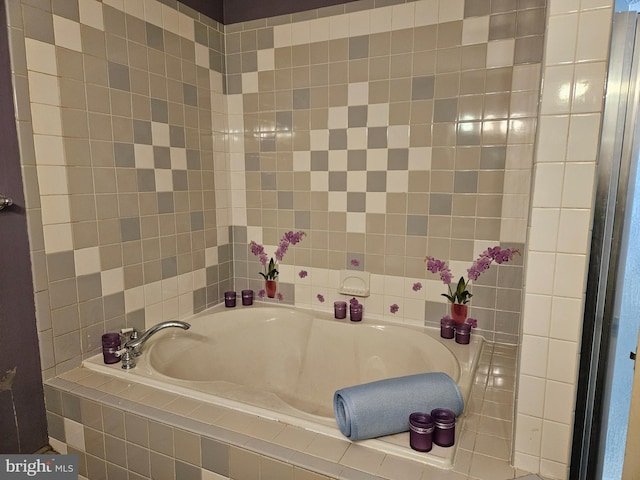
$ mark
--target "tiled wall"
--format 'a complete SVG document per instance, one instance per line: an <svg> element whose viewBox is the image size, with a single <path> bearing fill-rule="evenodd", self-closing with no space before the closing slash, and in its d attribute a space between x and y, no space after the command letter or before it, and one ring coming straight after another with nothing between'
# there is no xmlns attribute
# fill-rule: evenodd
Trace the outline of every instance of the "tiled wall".
<svg viewBox="0 0 640 480"><path fill-rule="evenodd" d="M591 221L603 95L606 75L613 0L584 0L580 1L550 0L541 109L534 174L534 186L526 271L526 291L519 382L515 447L515 463L518 467L554 478L567 478L574 416L574 403L591 230Z"/></svg>
<svg viewBox="0 0 640 480"><path fill-rule="evenodd" d="M128 325L140 327L166 319L184 316L219 302L220 294L232 281L224 182L217 179L226 172L224 140L226 121L223 88L223 27L176 2L121 0L9 0L8 7L17 110L30 233L42 364L45 378L79 364L82 357L98 351L101 334Z"/></svg>
<svg viewBox="0 0 640 480"><path fill-rule="evenodd" d="M424 257L429 255L452 262L454 275L466 275L466 268L489 245L524 247L546 15L545 1L500 1L424 0L371 9L371 1L344 5L340 15L334 7L226 27L227 83L231 140L236 287L260 288L257 261L244 247L250 239L275 247L283 230L304 230L310 235L284 259L296 268L285 269L280 281L286 302L295 294L295 304L323 308L322 301L337 299L338 270L353 267L373 273L372 297L363 300L367 313L418 323L437 323L446 309L441 296L445 286L425 272ZM485 274L475 286L471 314L479 319L479 327L490 340L517 343L521 311L522 257L515 262ZM411 285L420 281L426 288L415 292ZM310 276L299 279L299 269L309 270ZM396 303L400 311L391 315L389 306Z"/></svg>

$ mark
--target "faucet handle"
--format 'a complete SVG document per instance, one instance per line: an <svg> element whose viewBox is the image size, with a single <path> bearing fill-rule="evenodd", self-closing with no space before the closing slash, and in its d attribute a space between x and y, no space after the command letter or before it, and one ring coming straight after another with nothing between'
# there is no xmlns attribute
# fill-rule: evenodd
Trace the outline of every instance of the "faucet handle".
<svg viewBox="0 0 640 480"><path fill-rule="evenodd" d="M136 329L132 327L128 327L126 328L122 328L120 331L121 334L125 335L129 334L128 335L127 343L129 341L135 340L139 338L139 331ZM139 347L135 347L131 353L134 356L140 356L141 352Z"/></svg>

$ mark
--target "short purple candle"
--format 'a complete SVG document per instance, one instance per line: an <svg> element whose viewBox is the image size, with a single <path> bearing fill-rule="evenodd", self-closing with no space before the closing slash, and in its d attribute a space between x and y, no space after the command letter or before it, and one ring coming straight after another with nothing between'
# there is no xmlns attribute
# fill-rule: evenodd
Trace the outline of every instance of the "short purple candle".
<svg viewBox="0 0 640 480"><path fill-rule="evenodd" d="M442 447L449 447L453 445L455 441L455 424L456 418L454 412L445 408L437 408L432 410L430 414L434 422L433 443Z"/></svg>
<svg viewBox="0 0 640 480"><path fill-rule="evenodd" d="M449 339L454 338L455 330L455 322L450 318L446 317L442 319L440 324L441 330L440 334L442 338Z"/></svg>
<svg viewBox="0 0 640 480"><path fill-rule="evenodd" d="M363 310L363 305L359 303L357 304L351 304L350 307L350 320L354 322L358 322L362 320Z"/></svg>
<svg viewBox="0 0 640 480"><path fill-rule="evenodd" d="M456 324L456 334L455 339L456 343L461 344L470 344L470 337L471 325L467 323Z"/></svg>
<svg viewBox="0 0 640 480"><path fill-rule="evenodd" d="M105 364L111 364L116 363L120 361L120 357L116 353L120 348L120 335L117 333L106 333L102 335L103 359Z"/></svg>
<svg viewBox="0 0 640 480"><path fill-rule="evenodd" d="M334 317L337 319L345 319L346 317L346 311L347 305L345 301L337 301L335 302L334 303Z"/></svg>
<svg viewBox="0 0 640 480"><path fill-rule="evenodd" d="M242 305L245 306L249 306L253 304L253 298L254 294L253 290L249 289L245 290L242 290L241 294L242 296Z"/></svg>
<svg viewBox="0 0 640 480"><path fill-rule="evenodd" d="M227 291L224 293L225 307L229 308L237 306L236 305L236 292L234 291Z"/></svg>
<svg viewBox="0 0 640 480"><path fill-rule="evenodd" d="M433 440L432 438L435 425L433 420L430 414L421 412L415 412L410 414L409 424L410 432L410 447L416 451L427 452L431 451Z"/></svg>

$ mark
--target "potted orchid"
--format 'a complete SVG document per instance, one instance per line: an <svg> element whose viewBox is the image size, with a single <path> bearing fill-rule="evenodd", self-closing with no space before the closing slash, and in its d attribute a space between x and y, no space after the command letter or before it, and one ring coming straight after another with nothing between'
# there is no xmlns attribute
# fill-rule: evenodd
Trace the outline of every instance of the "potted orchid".
<svg viewBox="0 0 640 480"><path fill-rule="evenodd" d="M442 281L448 288L448 293L441 294L451 303L451 316L456 323L464 323L467 317L468 309L468 304L473 295L469 291L469 283L478 279L480 275L490 267L493 262L500 264L510 261L516 254L520 254L519 249L503 249L497 246L486 249L467 270L467 280L462 275L453 288L452 285L453 275L447 263L430 256L425 257L426 266L427 270L432 273L438 273Z"/></svg>
<svg viewBox="0 0 640 480"><path fill-rule="evenodd" d="M306 234L304 231L293 232L289 231L283 235L275 252L274 257L270 257L266 254L263 246L252 240L249 245L251 251L254 255L258 256L263 267L263 271L258 273L265 279L265 287L267 295L270 299L275 297L277 287L276 282L279 274L277 262L283 259L290 245L294 245L300 242Z"/></svg>

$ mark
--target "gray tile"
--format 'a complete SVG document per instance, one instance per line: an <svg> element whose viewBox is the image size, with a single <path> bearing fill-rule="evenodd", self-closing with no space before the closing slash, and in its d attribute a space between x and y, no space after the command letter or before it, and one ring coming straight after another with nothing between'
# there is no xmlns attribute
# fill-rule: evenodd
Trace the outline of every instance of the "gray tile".
<svg viewBox="0 0 640 480"><path fill-rule="evenodd" d="M386 192L387 188L387 171L367 171L367 179L366 192Z"/></svg>
<svg viewBox="0 0 640 480"><path fill-rule="evenodd" d="M91 300L79 303L79 314L81 326L85 327L90 325L102 323L104 321L103 302L102 297L98 297ZM100 288L100 296L101 294L101 286Z"/></svg>
<svg viewBox="0 0 640 480"><path fill-rule="evenodd" d="M127 461L128 469L145 477L149 477L150 473L150 451L136 444L127 442L126 446L127 456Z"/></svg>
<svg viewBox="0 0 640 480"><path fill-rule="evenodd" d="M150 145L152 144L152 136L151 123L147 121L137 120L133 119L133 123L134 139L134 143Z"/></svg>
<svg viewBox="0 0 640 480"><path fill-rule="evenodd" d="M511 38L515 38L516 28L516 15L515 11L510 13L498 14L490 16L489 33L489 40L495 40Z"/></svg>
<svg viewBox="0 0 640 480"><path fill-rule="evenodd" d="M412 78L411 93L411 100L428 100L434 98L435 80L435 76L419 76Z"/></svg>
<svg viewBox="0 0 640 480"><path fill-rule="evenodd" d="M276 180L277 178L275 173L271 172L261 172L261 190L276 190Z"/></svg>
<svg viewBox="0 0 640 480"><path fill-rule="evenodd" d="M135 155L134 148L133 144L116 142L114 145L114 154L115 162L116 166L121 167L135 167Z"/></svg>
<svg viewBox="0 0 640 480"><path fill-rule="evenodd" d="M120 218L121 236L123 242L136 240L140 240L141 236L140 229L140 219L137 217L131 217L127 218Z"/></svg>
<svg viewBox="0 0 640 480"><path fill-rule="evenodd" d="M347 191L347 173L342 171L333 171L329 173L329 191Z"/></svg>
<svg viewBox="0 0 640 480"><path fill-rule="evenodd" d="M454 193L477 193L478 187L478 171L456 171L454 177Z"/></svg>
<svg viewBox="0 0 640 480"><path fill-rule="evenodd" d="M146 23L146 28L147 46L154 49L164 51L164 44L163 31L161 28L149 23Z"/></svg>
<svg viewBox="0 0 640 480"><path fill-rule="evenodd" d="M79 23L79 13L78 4L75 2L70 2L67 0L52 0L51 3L52 12L57 15L74 21Z"/></svg>
<svg viewBox="0 0 640 480"><path fill-rule="evenodd" d="M80 423L82 422L81 409L80 398L75 395L66 392L62 392L61 395L63 413L65 417Z"/></svg>
<svg viewBox="0 0 640 480"><path fill-rule="evenodd" d="M521 301L522 293L521 289L497 288L496 309L501 310L515 312L521 312Z"/></svg>
<svg viewBox="0 0 640 480"><path fill-rule="evenodd" d="M176 257L170 257L161 259L162 273L162 279L165 279L173 277L177 275L177 261Z"/></svg>
<svg viewBox="0 0 640 480"><path fill-rule="evenodd" d="M105 457L105 449L104 434L94 429L84 426L84 437L85 447L86 453L102 459L106 458Z"/></svg>
<svg viewBox="0 0 640 480"><path fill-rule="evenodd" d="M348 127L367 127L368 110L368 106L364 105L357 106L348 106Z"/></svg>
<svg viewBox="0 0 640 480"><path fill-rule="evenodd" d="M279 209L284 209L289 210L293 209L293 203L294 205L293 196L293 191L278 191L277 196L277 205Z"/></svg>
<svg viewBox="0 0 640 480"><path fill-rule="evenodd" d="M305 230L311 228L311 211L296 211L295 214L294 224L296 229L301 230Z"/></svg>
<svg viewBox="0 0 640 480"><path fill-rule="evenodd" d="M408 170L408 149L404 148L399 149L389 149L388 154L388 164L387 166L388 170Z"/></svg>
<svg viewBox="0 0 640 480"><path fill-rule="evenodd" d="M77 297L76 278L49 283L50 291L50 300L52 309L63 307L77 302Z"/></svg>
<svg viewBox="0 0 640 480"><path fill-rule="evenodd" d="M367 141L368 145L368 148L387 148L387 127L368 127L368 137Z"/></svg>
<svg viewBox="0 0 640 480"><path fill-rule="evenodd" d="M85 275L79 276L77 281L78 285L78 301L83 302L100 297L102 293L101 277L99 273Z"/></svg>
<svg viewBox="0 0 640 480"><path fill-rule="evenodd" d="M329 150L347 150L347 129L330 129L329 132Z"/></svg>
<svg viewBox="0 0 640 480"><path fill-rule="evenodd" d="M49 280L52 281L67 279L71 278L75 276L75 266L74 255L72 251L62 252L47 255L47 267Z"/></svg>
<svg viewBox="0 0 640 480"><path fill-rule="evenodd" d="M187 105L198 106L197 90L196 86L187 83L183 83L183 93L184 103Z"/></svg>
<svg viewBox="0 0 640 480"><path fill-rule="evenodd" d="M22 10L23 24L25 37L30 38L51 44L55 44L54 38L53 21L53 17L51 13L39 8L34 8L27 5L23 5Z"/></svg>
<svg viewBox="0 0 640 480"><path fill-rule="evenodd" d="M205 229L204 228L204 215L202 211L197 211L199 212L191 212L190 215L191 230L193 231L197 231Z"/></svg>
<svg viewBox="0 0 640 480"><path fill-rule="evenodd" d="M277 111L276 114L276 128L279 130L292 131L293 125L292 111Z"/></svg>
<svg viewBox="0 0 640 480"><path fill-rule="evenodd" d="M185 148L185 132L183 127L175 125L170 125L169 130L170 136L169 134L170 146L173 147L180 147Z"/></svg>
<svg viewBox="0 0 640 480"><path fill-rule="evenodd" d="M113 88L126 91L130 91L130 84L129 69L127 66L112 62L108 62L108 68L109 86Z"/></svg>
<svg viewBox="0 0 640 480"><path fill-rule="evenodd" d="M458 98L448 98L446 99L437 99L434 101L433 116L433 122L455 122L457 118L458 106Z"/></svg>
<svg viewBox="0 0 640 480"><path fill-rule="evenodd" d="M428 215L408 215L407 218L406 234L416 236L422 236L426 237L428 233Z"/></svg>
<svg viewBox="0 0 640 480"><path fill-rule="evenodd" d="M166 101L159 99L151 98L151 119L155 122L168 123L168 106Z"/></svg>
<svg viewBox="0 0 640 480"><path fill-rule="evenodd" d="M47 411L54 413L58 415L62 415L62 401L61 394L60 390L59 390L47 385L44 385L45 404Z"/></svg>
<svg viewBox="0 0 640 480"><path fill-rule="evenodd" d="M174 191L188 191L188 182L187 171L183 170L173 170L172 173L173 183L173 187Z"/></svg>
<svg viewBox="0 0 640 480"><path fill-rule="evenodd" d="M465 2L464 11L464 18L489 15L490 11L490 0L475 0L473 1Z"/></svg>
<svg viewBox="0 0 640 480"><path fill-rule="evenodd" d="M48 433L49 436L63 442L66 442L66 439L64 425L64 418L52 412L48 411L46 415L47 419Z"/></svg>
<svg viewBox="0 0 640 480"><path fill-rule="evenodd" d="M102 408L103 412L103 422L105 431L121 439L125 439L125 432L124 415L121 410L104 405Z"/></svg>
<svg viewBox="0 0 640 480"><path fill-rule="evenodd" d="M153 169L138 169L136 173L137 173L137 177L138 189L139 192L151 192L155 191L155 175Z"/></svg>
<svg viewBox="0 0 640 480"><path fill-rule="evenodd" d="M365 36L349 37L349 60L361 59L365 59L369 57L369 35L363 35Z"/></svg>
<svg viewBox="0 0 640 480"><path fill-rule="evenodd" d="M544 37L542 36L534 36L519 38L516 39L515 54L514 64L516 65L532 63L538 63L542 61L542 59L544 48Z"/></svg>
<svg viewBox="0 0 640 480"><path fill-rule="evenodd" d="M347 212L366 212L366 193L362 192L347 192Z"/></svg>
<svg viewBox="0 0 640 480"><path fill-rule="evenodd" d="M328 171L328 151L311 151L311 171Z"/></svg>
<svg viewBox="0 0 640 480"><path fill-rule="evenodd" d="M153 146L154 167L157 169L170 169L171 167L170 149L167 147Z"/></svg>
<svg viewBox="0 0 640 480"><path fill-rule="evenodd" d="M488 147L481 147L480 169L504 169L506 162L506 146L492 146Z"/></svg>
<svg viewBox="0 0 640 480"><path fill-rule="evenodd" d="M158 192L157 196L158 212L162 214L165 213L170 213L174 212L174 196L172 192Z"/></svg>
<svg viewBox="0 0 640 480"><path fill-rule="evenodd" d="M308 88L299 88L293 90L293 106L294 110L307 109L310 107L310 93Z"/></svg>
<svg viewBox="0 0 640 480"><path fill-rule="evenodd" d="M457 145L462 146L481 145L481 130L482 124L479 122L462 122L458 124L457 123L456 138Z"/></svg>
<svg viewBox="0 0 640 480"><path fill-rule="evenodd" d="M366 150L348 150L347 163L347 171L365 171L367 162Z"/></svg>
<svg viewBox="0 0 640 480"><path fill-rule="evenodd" d="M448 194L442 194L432 193L430 195L429 210L429 214L434 215L451 215L452 203L452 195Z"/></svg>
<svg viewBox="0 0 640 480"><path fill-rule="evenodd" d="M254 72L257 71L257 51L251 51L249 52L243 52L241 55L241 69L242 73Z"/></svg>
<svg viewBox="0 0 640 480"><path fill-rule="evenodd" d="M162 455L152 451L151 454L151 478L159 480L173 480L182 477L176 476L176 460L168 456Z"/></svg>
<svg viewBox="0 0 640 480"><path fill-rule="evenodd" d="M150 422L149 427L150 449L166 455L173 456L174 454L174 443L173 428L157 422Z"/></svg>
<svg viewBox="0 0 640 480"><path fill-rule="evenodd" d="M273 27L268 27L266 28L262 28L257 30L257 49L268 49L273 48L274 44L273 35Z"/></svg>

